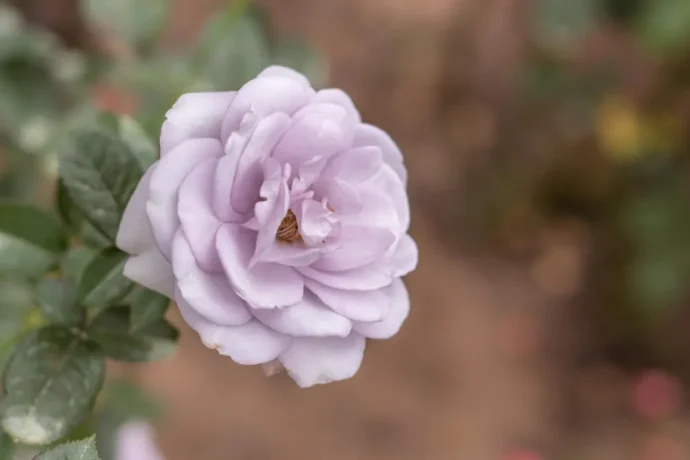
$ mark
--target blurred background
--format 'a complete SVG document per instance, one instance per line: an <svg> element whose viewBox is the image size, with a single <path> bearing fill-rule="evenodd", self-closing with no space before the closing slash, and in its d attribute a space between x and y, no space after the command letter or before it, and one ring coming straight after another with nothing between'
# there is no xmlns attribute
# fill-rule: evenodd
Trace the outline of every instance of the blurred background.
<svg viewBox="0 0 690 460"><path fill-rule="evenodd" d="M300 391L285 375L266 379L259 367L241 367L203 347L172 310L171 318L182 330L179 353L171 361L140 366L111 366L112 392L120 395L115 410L143 409L153 397L160 442L169 460L386 460L690 460L690 413L686 398L690 381L690 0L257 0L252 3L220 0L0 0L0 196L50 204L59 148L68 128L93 117L96 109L134 116L155 139L166 110L182 92L237 88L269 63L287 64L306 72L317 86L338 86L351 93L365 120L387 129L402 147L410 173L409 190L413 211L412 231L420 247L420 265L408 279L413 311L399 335L386 342L370 342L361 371L350 381ZM20 284L7 277L0 279L0 335L15 329L26 293Z"/></svg>

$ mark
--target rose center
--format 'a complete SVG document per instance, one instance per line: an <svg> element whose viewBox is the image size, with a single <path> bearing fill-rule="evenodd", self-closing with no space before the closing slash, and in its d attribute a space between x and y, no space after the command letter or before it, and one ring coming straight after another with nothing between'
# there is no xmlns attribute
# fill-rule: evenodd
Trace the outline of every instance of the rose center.
<svg viewBox="0 0 690 460"><path fill-rule="evenodd" d="M295 215L292 210L288 210L287 214L282 221L277 231L276 236L279 240L290 243L297 241L302 238L299 232L298 222Z"/></svg>

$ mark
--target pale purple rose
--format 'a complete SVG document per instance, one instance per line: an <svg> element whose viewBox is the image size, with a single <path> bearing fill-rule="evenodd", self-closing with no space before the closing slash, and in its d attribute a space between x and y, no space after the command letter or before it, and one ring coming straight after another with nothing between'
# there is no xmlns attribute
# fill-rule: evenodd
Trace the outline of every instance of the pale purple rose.
<svg viewBox="0 0 690 460"><path fill-rule="evenodd" d="M286 67L268 67L236 92L184 94L167 114L160 139L161 158L145 173L124 214L117 239L118 246L131 255L125 267L126 277L175 299L186 322L198 332L204 344L242 364L280 364L301 387L350 378L356 373L362 361L366 338L385 339L396 334L409 312L409 297L401 278L417 266L418 250L408 231L410 218L405 169L400 149L384 131L363 122L351 99L338 89L313 90L306 77Z"/></svg>
<svg viewBox="0 0 690 460"><path fill-rule="evenodd" d="M141 421L132 421L123 425L117 432L114 445L115 449L114 456L114 460L166 460L157 445L153 428L148 423Z"/></svg>

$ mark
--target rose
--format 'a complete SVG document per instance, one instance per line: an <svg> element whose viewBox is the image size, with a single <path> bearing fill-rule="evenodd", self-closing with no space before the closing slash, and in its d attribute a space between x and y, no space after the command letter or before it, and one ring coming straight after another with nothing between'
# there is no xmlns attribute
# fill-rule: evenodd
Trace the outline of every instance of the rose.
<svg viewBox="0 0 690 460"><path fill-rule="evenodd" d="M136 420L128 422L120 427L115 435L114 450L114 460L164 460L164 457L159 448L156 442L153 427L143 421Z"/></svg>
<svg viewBox="0 0 690 460"><path fill-rule="evenodd" d="M198 332L204 344L242 364L280 364L301 387L349 378L359 369L367 338L386 339L397 333L409 310L409 296L400 277L415 269L418 249L408 233L409 207L406 191L406 172L399 149L386 132L362 122L350 98L338 89L314 90L304 76L286 67L269 67L236 92L184 94L167 114L161 136L161 157L144 175L124 212L117 239L118 246L131 255L125 267L126 277L175 299L185 321Z"/></svg>

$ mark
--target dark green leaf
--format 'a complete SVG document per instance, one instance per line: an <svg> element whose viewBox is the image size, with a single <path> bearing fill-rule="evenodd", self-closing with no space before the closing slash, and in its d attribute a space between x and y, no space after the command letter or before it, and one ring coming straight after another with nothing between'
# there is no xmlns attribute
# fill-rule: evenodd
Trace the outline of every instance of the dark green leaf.
<svg viewBox="0 0 690 460"><path fill-rule="evenodd" d="M57 209L63 223L70 228L77 228L83 219L70 197L68 192L62 180L58 180L56 201L57 199Z"/></svg>
<svg viewBox="0 0 690 460"><path fill-rule="evenodd" d="M13 440L4 432L0 434L0 460L12 460L14 457L15 446Z"/></svg>
<svg viewBox="0 0 690 460"><path fill-rule="evenodd" d="M60 160L60 175L73 201L87 220L105 236L114 242L123 212L139 180L143 174L143 169L135 156L124 142L105 130L101 130L78 134L69 150Z"/></svg>
<svg viewBox="0 0 690 460"><path fill-rule="evenodd" d="M170 303L170 299L162 295L138 285L131 295L131 299L128 303L131 307L130 327L132 331L136 331L161 320L164 316Z"/></svg>
<svg viewBox="0 0 690 460"><path fill-rule="evenodd" d="M116 307L107 310L97 317L87 332L90 338L99 344L106 355L113 359L132 362L143 362L160 360L168 358L175 352L178 334L177 330L162 319L135 332L130 332L130 309L126 307Z"/></svg>
<svg viewBox="0 0 690 460"><path fill-rule="evenodd" d="M92 318L104 309L120 301L126 297L134 286L133 282L123 276L123 270L128 256L114 247L100 252L86 267L80 281L78 292L78 298L83 305L90 309Z"/></svg>
<svg viewBox="0 0 690 460"><path fill-rule="evenodd" d="M59 255L66 247L67 242L64 228L56 217L37 208L25 205L4 203L0 205L0 271L17 276L37 276L48 270L57 262Z"/></svg>
<svg viewBox="0 0 690 460"><path fill-rule="evenodd" d="M48 326L32 333L19 344L6 368L3 380L6 395L0 406L2 425L5 431L21 444L42 445L51 443L64 436L87 415L103 383L105 368L105 361L95 345L80 338L63 326Z"/></svg>
<svg viewBox="0 0 690 460"><path fill-rule="evenodd" d="M82 440L59 445L49 450L38 455L34 460L100 460L96 444L96 439L94 435L92 437Z"/></svg>
<svg viewBox="0 0 690 460"><path fill-rule="evenodd" d="M89 247L74 247L67 252L63 257L61 263L61 269L64 276L76 284L79 284L83 272L87 266L96 256L99 253Z"/></svg>
<svg viewBox="0 0 690 460"><path fill-rule="evenodd" d="M122 140L129 148L141 165L143 169L147 169L158 158L158 149L156 145L136 120L129 116L125 115L116 115L112 113L106 112L99 114L98 120L100 125Z"/></svg>
<svg viewBox="0 0 690 460"><path fill-rule="evenodd" d="M38 284L36 290L36 297L41 310L42 317L50 322L68 325L78 325L83 319L83 311L78 305L76 299L76 286L73 281L53 279L43 279Z"/></svg>

